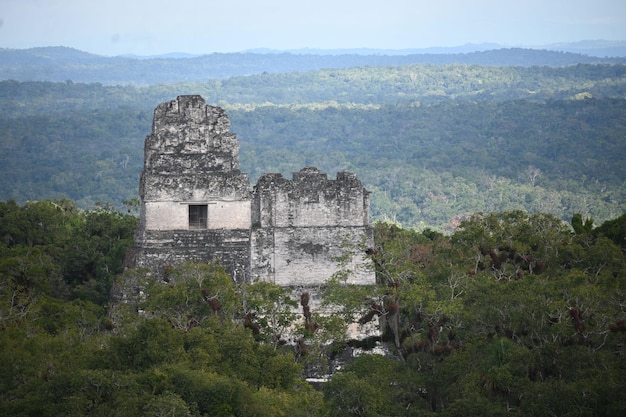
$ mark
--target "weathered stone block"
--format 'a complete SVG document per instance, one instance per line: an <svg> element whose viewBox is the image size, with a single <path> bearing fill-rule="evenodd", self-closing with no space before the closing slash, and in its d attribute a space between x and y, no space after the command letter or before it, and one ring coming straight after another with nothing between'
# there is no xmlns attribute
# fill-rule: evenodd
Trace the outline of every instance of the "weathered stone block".
<svg viewBox="0 0 626 417"><path fill-rule="evenodd" d="M155 110L152 131L145 140L144 167L140 182L141 211L135 246L129 253L129 265L148 267L158 272L165 266L187 261L222 263L237 281L261 279L292 287L319 286L339 270L335 259L364 243L373 244L369 222L369 193L354 174L341 172L333 180L313 166L304 168L289 180L278 174L264 174L252 190L247 175L239 171L239 145L235 134L230 133L230 122L223 108L207 105L201 96L180 96L175 100L160 104ZM363 252L356 251L351 262L351 283L374 284L374 275Z"/></svg>

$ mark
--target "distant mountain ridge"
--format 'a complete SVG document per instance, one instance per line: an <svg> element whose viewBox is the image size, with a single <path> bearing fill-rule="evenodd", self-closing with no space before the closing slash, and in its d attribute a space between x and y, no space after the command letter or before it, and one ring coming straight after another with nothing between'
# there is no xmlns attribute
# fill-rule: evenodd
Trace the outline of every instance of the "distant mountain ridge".
<svg viewBox="0 0 626 417"><path fill-rule="evenodd" d="M626 41L589 40L582 40L584 41L546 45L544 49L567 52L577 53L600 57L626 57Z"/></svg>
<svg viewBox="0 0 626 417"><path fill-rule="evenodd" d="M470 43L458 46L446 47L413 48L397 49L352 48L348 49L324 49L306 48L286 50L287 51L262 48L243 51L257 53L285 53L323 55L339 55L346 54L369 55L391 55L438 54L462 54L495 50L516 48L562 52L567 52L595 57L626 57L626 41L588 40L574 42L549 44L545 45L508 45L496 43L484 43L476 44Z"/></svg>
<svg viewBox="0 0 626 417"><path fill-rule="evenodd" d="M448 65L453 64L499 66L536 66L559 67L581 64L626 64L626 42L614 44L589 42L569 46L590 51L594 45L610 48L620 48L623 43L625 58L602 58L578 53L543 49L521 48L491 49L496 44L467 45L456 48L429 48L425 50L384 50L370 49L330 50L326 51L309 49L289 51L259 50L255 52L225 53L215 53L198 56L175 53L154 57L121 56L105 57L65 47L47 47L18 50L14 49L0 49L0 80L101 83L107 85L151 85L164 83L193 82L265 73L301 72L322 69L336 69L371 66L394 66L412 64ZM417 51L428 51L428 53L408 53Z"/></svg>
<svg viewBox="0 0 626 417"><path fill-rule="evenodd" d="M453 54L477 52L496 49L506 49L507 46L495 43L483 43L479 44L468 44L452 47L405 48L401 49L362 48L325 49L313 48L304 48L284 50L280 50L265 48L259 48L242 51L253 53L268 53L275 54L288 52L287 53L310 55L387 55L391 56L402 55L429 54Z"/></svg>

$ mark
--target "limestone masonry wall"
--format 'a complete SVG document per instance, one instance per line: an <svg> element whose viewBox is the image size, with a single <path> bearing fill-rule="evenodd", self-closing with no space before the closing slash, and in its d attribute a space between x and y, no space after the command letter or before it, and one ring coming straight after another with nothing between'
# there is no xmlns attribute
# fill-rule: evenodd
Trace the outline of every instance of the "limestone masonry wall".
<svg viewBox="0 0 626 417"><path fill-rule="evenodd" d="M369 194L354 174L342 172L337 174L337 180L328 180L327 175L312 167L308 167L293 175L293 181L287 180L279 174L264 174L259 180L253 192L253 200L254 214L253 223L261 227L315 227L338 226L364 226L368 224L369 212Z"/></svg>
<svg viewBox="0 0 626 417"><path fill-rule="evenodd" d="M128 266L142 266L160 272L164 266L186 261L222 263L236 281L266 280L290 287L318 286L339 270L335 258L354 250L350 265L352 283L374 283L374 274L362 250L355 250L356 245L372 244L372 235L369 223L369 193L353 173L339 172L334 180L314 167L304 168L289 180L278 174L264 174L251 190L247 174L239 172L239 146L236 135L230 132L230 121L222 108L207 105L201 96L179 96L176 100L161 104L155 109L152 131L145 139L144 165L139 188L141 200L140 222Z"/></svg>

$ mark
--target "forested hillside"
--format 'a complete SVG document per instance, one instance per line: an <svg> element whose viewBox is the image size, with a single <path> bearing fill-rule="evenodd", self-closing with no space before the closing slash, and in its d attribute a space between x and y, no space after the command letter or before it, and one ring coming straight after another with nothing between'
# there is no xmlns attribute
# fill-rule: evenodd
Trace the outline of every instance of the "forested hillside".
<svg viewBox="0 0 626 417"><path fill-rule="evenodd" d="M438 65L465 64L496 66L565 66L578 64L625 63L626 58L602 58L573 53L518 48L492 50L452 54L396 54L374 53L365 55L353 53L336 54L266 53L215 53L195 57L179 58L157 57L149 59L136 59L129 57L104 57L64 47L50 47L21 50L0 49L0 79L12 79L20 81L85 82L98 82L108 85L151 85L163 83L195 82L265 73L283 73L331 68L336 69L363 66L394 66L412 64L434 64Z"/></svg>
<svg viewBox="0 0 626 417"><path fill-rule="evenodd" d="M348 269L329 280L321 302L338 310L328 317L312 309L305 324L300 303L289 290L267 282L237 284L217 265L184 264L168 269L167 284L156 282L143 269L121 271L124 252L131 242L137 218L104 207L82 212L69 199L21 204L0 201L0 414L10 416L146 416L163 415L188 416L507 416L584 415L623 416L626 411L625 311L626 247L626 214L595 227L579 214L571 219L571 227L552 215L517 211L472 216L449 237L427 229L421 233L389 223L375 224L376 247L367 250L376 270L377 285L368 286L347 285ZM357 347L366 350L384 345L387 355L363 354L337 372L317 390L304 381L305 370L326 374L339 354ZM346 326L355 319L361 323L381 319L382 337L359 342L347 339ZM145 293L129 292L121 304L119 286L146 288ZM295 331L293 341L280 338L287 327Z"/></svg>
<svg viewBox="0 0 626 417"><path fill-rule="evenodd" d="M409 65L397 67L364 67L282 74L264 74L218 81L138 87L126 86L107 87L99 84L0 81L0 95L5 107L0 118L0 198L22 201L67 196L88 209L98 200L120 207L122 201L136 197L143 156L143 140L150 131L152 112L156 105L182 94L202 94L208 102L225 106L231 119L231 130L240 136L242 169L254 179L264 172L280 172L287 176L306 165L315 165L331 175L341 170L355 171L372 193L372 212L374 219L391 219L407 226L432 227L450 232L460 219L472 213L520 209L552 213L566 220L577 212L601 222L619 215L625 211L624 189L626 149L626 65L580 65L561 68Z"/></svg>
<svg viewBox="0 0 626 417"><path fill-rule="evenodd" d="M100 83L48 82L18 82L14 80L0 81L0 98L4 104L3 116L49 115L90 110L131 109L151 112L159 103L170 100L181 94L200 94L209 102L230 109L253 110L260 106L274 105L317 108L333 105L365 105L374 109L382 105L412 104L412 105L467 101L478 102L500 102L520 100L536 101L581 99L586 98L624 98L626 94L626 65L579 65L561 68L537 67L493 67L473 65L449 65L441 66L428 64L391 67L358 67L346 69L332 69L282 74L269 73L251 76L208 81L157 85L147 87L125 86L104 86Z"/></svg>

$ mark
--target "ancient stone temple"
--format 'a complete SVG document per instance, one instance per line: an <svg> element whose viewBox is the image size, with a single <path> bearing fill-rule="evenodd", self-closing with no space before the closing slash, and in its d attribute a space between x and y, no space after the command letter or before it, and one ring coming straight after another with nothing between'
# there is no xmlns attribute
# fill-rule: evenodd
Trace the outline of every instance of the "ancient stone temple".
<svg viewBox="0 0 626 417"><path fill-rule="evenodd" d="M342 172L333 179L313 167L304 168L289 180L278 174L264 174L252 188L247 175L239 171L239 146L236 135L230 132L230 121L222 108L206 105L202 96L182 96L155 109L152 133L146 137L144 167L140 182L141 210L135 245L130 254L130 266L147 267L157 272L183 261L216 262L223 265L237 282L248 282L259 279L295 287L320 285L339 269L336 258L349 254L350 282L366 284L374 283L374 275L361 249L353 251L355 247L373 243L369 221L369 194L354 174Z"/></svg>

